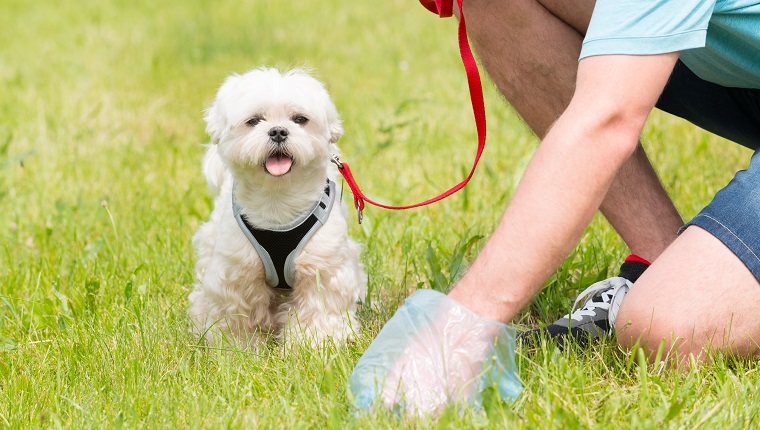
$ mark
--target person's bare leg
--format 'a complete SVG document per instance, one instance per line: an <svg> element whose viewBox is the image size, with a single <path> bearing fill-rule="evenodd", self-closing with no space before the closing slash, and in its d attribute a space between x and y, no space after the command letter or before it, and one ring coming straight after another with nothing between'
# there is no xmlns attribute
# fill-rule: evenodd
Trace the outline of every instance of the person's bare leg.
<svg viewBox="0 0 760 430"><path fill-rule="evenodd" d="M506 98L539 137L543 137L568 104L573 94L582 39L587 28L594 5L594 0L563 1L559 0L469 0L464 3L464 12L470 39L487 72ZM676 238L676 234L683 221L659 181L641 146L620 170L601 206L601 211L634 253L653 262L665 248Z"/></svg>
<svg viewBox="0 0 760 430"><path fill-rule="evenodd" d="M663 251L676 239L678 231L683 224L683 220L659 180L640 144L631 158L622 166L610 188L601 206L601 212L620 235L633 253L651 262L656 260Z"/></svg>
<svg viewBox="0 0 760 430"><path fill-rule="evenodd" d="M659 348L661 341L665 340L665 353L677 347L679 365L687 362L689 355L694 354L700 361L705 359L704 348L745 356L757 356L760 349L760 321L757 317L760 312L760 284L742 262L720 241L711 234L698 227L690 226L639 279L623 301L617 319L616 328L618 341L623 347L632 348L638 343L652 354Z"/></svg>

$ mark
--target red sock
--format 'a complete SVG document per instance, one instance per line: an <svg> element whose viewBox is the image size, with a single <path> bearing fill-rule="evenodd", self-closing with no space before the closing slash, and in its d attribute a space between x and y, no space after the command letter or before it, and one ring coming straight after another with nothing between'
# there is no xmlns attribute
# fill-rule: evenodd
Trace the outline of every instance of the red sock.
<svg viewBox="0 0 760 430"><path fill-rule="evenodd" d="M634 283L652 263L634 254L630 254L621 266L619 276L624 278Z"/></svg>

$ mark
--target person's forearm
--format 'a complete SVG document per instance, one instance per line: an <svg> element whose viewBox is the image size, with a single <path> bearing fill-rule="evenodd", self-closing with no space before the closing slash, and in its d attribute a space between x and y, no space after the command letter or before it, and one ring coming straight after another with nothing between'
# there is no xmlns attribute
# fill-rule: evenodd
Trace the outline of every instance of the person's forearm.
<svg viewBox="0 0 760 430"><path fill-rule="evenodd" d="M497 229L463 279L450 293L452 297L482 316L504 322L510 321L530 300L571 251L601 203L616 173L636 148L639 135L648 115L662 90L678 57L678 52L649 56L602 56L585 58L579 65L575 95L567 109L545 137L524 175Z"/></svg>
<svg viewBox="0 0 760 430"><path fill-rule="evenodd" d="M497 229L463 279L450 293L452 297L482 316L504 322L510 321L531 299L571 251L601 203L617 171L636 148L638 137L678 58L678 52L649 56L602 56L586 58L580 62L577 76L576 93L567 109L545 137L524 175Z"/></svg>
<svg viewBox="0 0 760 430"><path fill-rule="evenodd" d="M611 145L609 133L614 132L609 125L587 128L579 123L571 112L567 112L547 135L525 173L501 222L474 264L450 295L484 317L504 322L511 320L530 300L571 251L598 208L616 172L636 146L636 135L629 137L629 142Z"/></svg>

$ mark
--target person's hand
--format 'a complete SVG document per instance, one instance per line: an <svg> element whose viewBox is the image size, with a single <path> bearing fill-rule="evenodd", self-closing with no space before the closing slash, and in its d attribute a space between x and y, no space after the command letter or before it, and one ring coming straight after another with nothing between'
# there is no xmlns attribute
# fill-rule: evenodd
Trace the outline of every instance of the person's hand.
<svg viewBox="0 0 760 430"><path fill-rule="evenodd" d="M355 406L360 409L368 409L376 405L392 408L400 407L413 414L438 413L446 406L453 403L469 403L477 408L481 405L481 392L488 387L495 387L504 399L516 398L521 389L514 362L515 338L514 329L506 325L482 318L446 295L432 290L419 290L410 296L389 321L358 362L349 380Z"/></svg>

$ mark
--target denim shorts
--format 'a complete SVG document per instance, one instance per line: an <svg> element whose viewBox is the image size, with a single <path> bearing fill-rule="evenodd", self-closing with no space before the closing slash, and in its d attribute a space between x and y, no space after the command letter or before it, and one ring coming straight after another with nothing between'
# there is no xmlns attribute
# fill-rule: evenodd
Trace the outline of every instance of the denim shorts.
<svg viewBox="0 0 760 430"><path fill-rule="evenodd" d="M720 240L738 256L760 282L760 149L760 89L728 88L702 80L691 72L684 64L679 61L656 106L662 110L682 118L710 132L755 150L747 169L738 172L728 185L717 193L711 203L683 227L681 231L693 224L708 231Z"/></svg>

